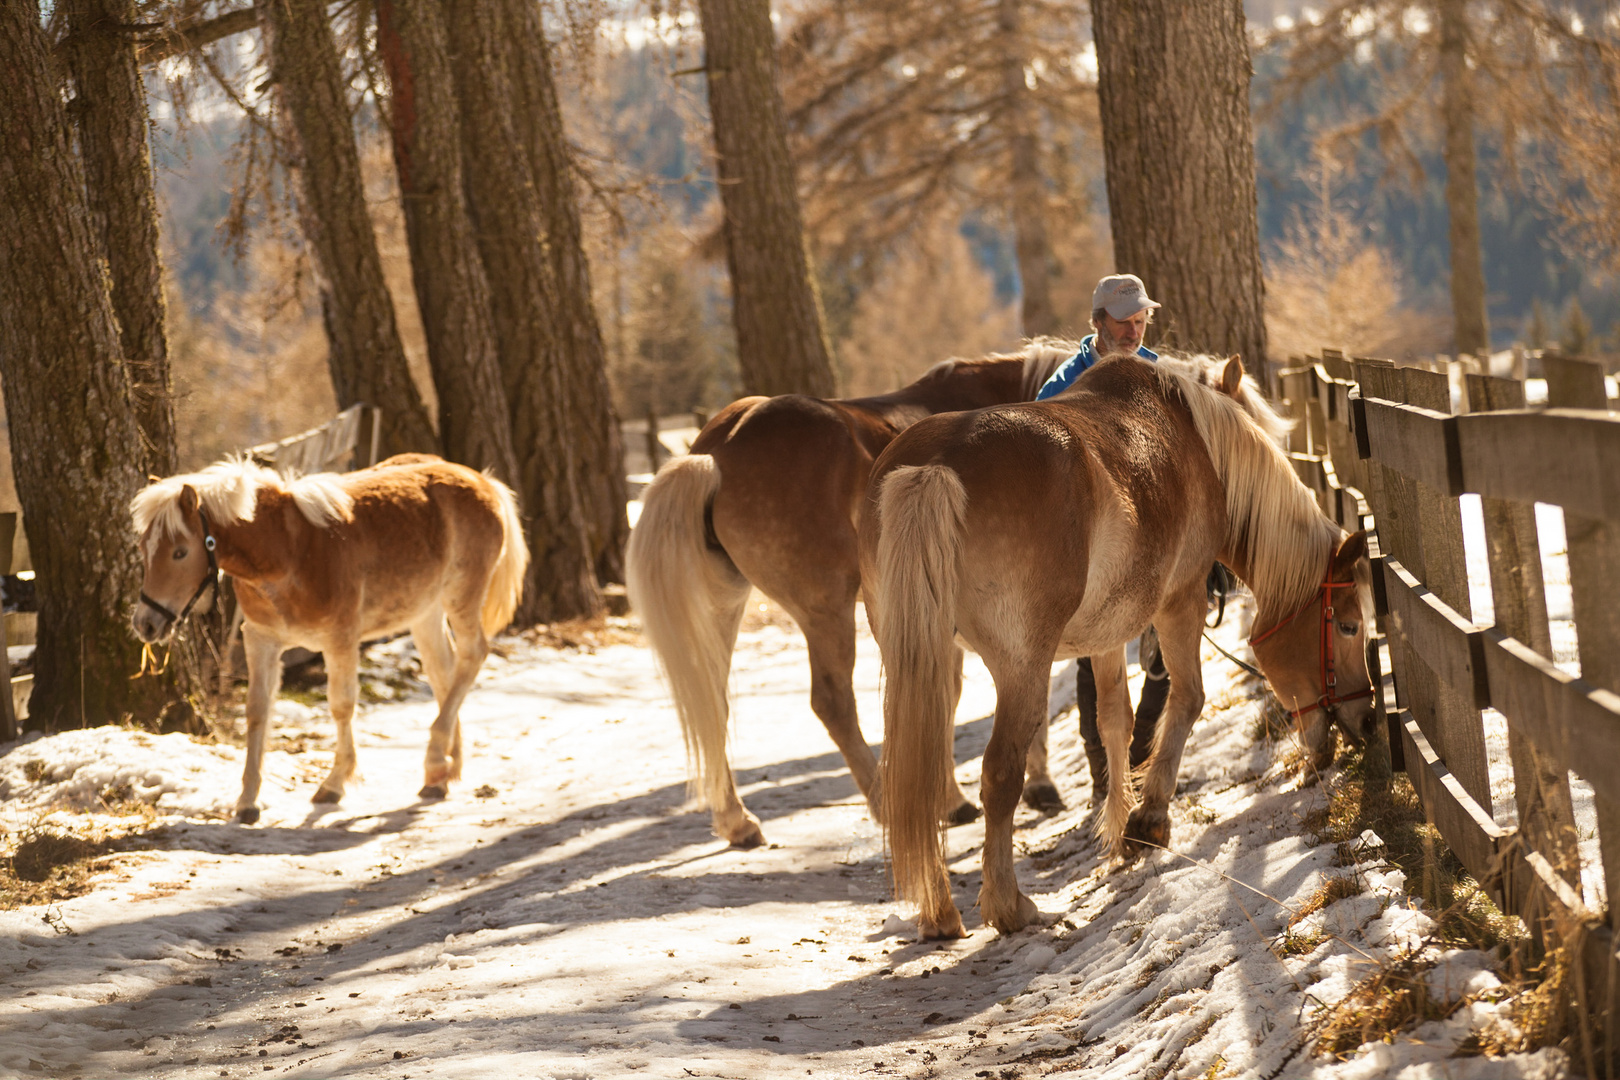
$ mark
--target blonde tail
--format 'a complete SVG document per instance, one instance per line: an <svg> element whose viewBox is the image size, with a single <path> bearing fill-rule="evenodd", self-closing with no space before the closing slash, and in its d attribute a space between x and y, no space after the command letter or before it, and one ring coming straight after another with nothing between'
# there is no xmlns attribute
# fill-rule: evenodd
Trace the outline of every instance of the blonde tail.
<svg viewBox="0 0 1620 1080"><path fill-rule="evenodd" d="M530 555L525 538L516 499L511 488L485 475L486 482L490 484L498 503L503 532L503 547L494 569L481 613L482 626L486 635L492 636L509 625L523 592L525 575Z"/></svg>
<svg viewBox="0 0 1620 1080"><path fill-rule="evenodd" d="M689 787L715 809L736 801L726 748L729 712L727 686L731 657L750 586L722 551L709 548L705 512L721 483L719 467L710 455L691 454L668 461L643 495L643 508L626 548L626 584L628 594L672 693L689 755Z"/></svg>
<svg viewBox="0 0 1620 1080"><path fill-rule="evenodd" d="M925 920L954 909L943 859L940 808L949 804L955 695L956 652L954 634L961 529L968 497L957 473L941 465L899 467L882 480L878 503L881 532L877 550L877 638L884 666L884 740L880 767L883 818L898 896L919 903Z"/></svg>

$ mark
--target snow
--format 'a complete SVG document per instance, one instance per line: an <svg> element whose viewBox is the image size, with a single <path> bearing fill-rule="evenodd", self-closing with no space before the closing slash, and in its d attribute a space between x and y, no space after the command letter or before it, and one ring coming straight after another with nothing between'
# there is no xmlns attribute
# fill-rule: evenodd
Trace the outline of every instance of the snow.
<svg viewBox="0 0 1620 1080"><path fill-rule="evenodd" d="M1429 917L1402 894L1403 876L1378 862L1382 841L1363 836L1358 866L1338 867L1332 845L1313 845L1300 822L1326 798L1325 784L1302 786L1279 762L1287 747L1257 741L1258 686L1205 646L1206 711L1191 735L1173 808L1173 849L1129 866L1110 865L1090 835L1089 785L1070 710L1054 722L1053 769L1070 809L1048 818L1021 809L1019 877L1048 923L1004 938L977 917L979 824L950 830L947 857L971 936L956 943L917 943L912 910L891 898L880 834L810 707L804 641L778 611L759 603L738 640L733 758L743 799L763 821L769 845L735 852L711 836L708 815L687 804L682 739L648 651L632 641L567 651L505 637L464 705L467 775L442 803L415 800L432 704L424 686L361 708L355 723L361 779L337 807L307 802L330 761L331 734L322 712L282 698L258 826L230 823L241 760L238 748L108 727L0 746L0 825L12 832L45 820L72 821L121 784L156 807L153 849L120 855L85 897L0 913L0 1075L216 1077L532 1077L1027 1076L1078 1071L1097 1077L1553 1077L1566 1069L1555 1051L1491 1061L1448 1056L1468 1031L1501 1018L1505 1005L1470 998L1451 1019L1338 1061L1309 1056L1307 1024L1375 965L1419 947L1437 962L1428 976L1438 995L1476 995L1495 987L1488 957L1428 945ZM970 656L957 731L959 777L973 792L995 694L983 666ZM1324 940L1305 956L1277 949L1292 914L1328 877L1356 874L1366 889L1307 917ZM881 737L878 658L862 618L855 683L867 738ZM1235 597L1216 639L1242 656L1248 605ZM370 651L377 670L410 663L408 642Z"/></svg>

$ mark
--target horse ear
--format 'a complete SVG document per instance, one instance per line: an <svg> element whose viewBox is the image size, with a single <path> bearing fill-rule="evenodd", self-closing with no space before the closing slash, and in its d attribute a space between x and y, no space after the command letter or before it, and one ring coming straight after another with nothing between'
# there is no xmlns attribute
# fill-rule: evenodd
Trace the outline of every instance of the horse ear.
<svg viewBox="0 0 1620 1080"><path fill-rule="evenodd" d="M1221 376L1221 390L1228 396L1235 398L1239 396L1245 371L1239 354L1232 354L1224 364Z"/></svg>
<svg viewBox="0 0 1620 1080"><path fill-rule="evenodd" d="M1366 530L1359 530L1347 535L1341 542L1333 558L1330 573L1330 580L1349 580L1357 563L1368 556L1368 535Z"/></svg>
<svg viewBox="0 0 1620 1080"><path fill-rule="evenodd" d="M182 514L188 515L195 511L199 503L197 492L191 485L187 484L182 487L178 502Z"/></svg>

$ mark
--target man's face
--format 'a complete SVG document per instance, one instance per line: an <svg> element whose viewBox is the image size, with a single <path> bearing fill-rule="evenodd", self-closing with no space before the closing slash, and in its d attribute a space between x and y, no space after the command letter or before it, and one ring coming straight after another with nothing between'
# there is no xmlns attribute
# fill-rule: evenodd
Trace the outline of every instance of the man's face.
<svg viewBox="0 0 1620 1080"><path fill-rule="evenodd" d="M1106 352L1115 352L1134 353L1141 344L1149 318L1149 311L1145 309L1123 320L1116 319L1105 311L1102 316L1102 322L1098 327L1099 337L1107 347Z"/></svg>

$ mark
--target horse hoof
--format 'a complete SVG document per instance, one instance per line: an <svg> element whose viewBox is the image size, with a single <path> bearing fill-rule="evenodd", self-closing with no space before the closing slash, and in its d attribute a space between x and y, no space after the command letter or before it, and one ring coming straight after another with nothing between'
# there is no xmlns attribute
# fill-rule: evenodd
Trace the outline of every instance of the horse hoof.
<svg viewBox="0 0 1620 1080"><path fill-rule="evenodd" d="M442 784L427 784L418 793L419 799L436 800L447 798L447 787Z"/></svg>
<svg viewBox="0 0 1620 1080"><path fill-rule="evenodd" d="M1048 781L1027 785L1023 792L1023 801L1030 808L1047 815L1055 814L1065 809L1065 805L1059 792L1054 783Z"/></svg>
<svg viewBox="0 0 1620 1080"><path fill-rule="evenodd" d="M323 787L317 790L311 801L316 804L330 804L339 802L342 797L342 793L328 789Z"/></svg>
<svg viewBox="0 0 1620 1080"><path fill-rule="evenodd" d="M948 914L937 920L922 915L918 916L918 940L960 939L967 935L959 913L953 905Z"/></svg>
<svg viewBox="0 0 1620 1080"><path fill-rule="evenodd" d="M1151 847L1164 848L1168 846L1170 835L1170 823L1167 816L1154 815L1151 817L1133 812L1128 819L1124 835L1124 846L1127 853L1133 855Z"/></svg>
<svg viewBox="0 0 1620 1080"><path fill-rule="evenodd" d="M953 827L968 824L977 820L982 815L979 807L971 802L964 801L948 813L944 819L946 824Z"/></svg>
<svg viewBox="0 0 1620 1080"><path fill-rule="evenodd" d="M1015 933L1041 920L1041 912L1030 898L1020 893L1017 898L1012 911L1003 913L988 910L981 893L981 910L986 912L986 922L1003 935Z"/></svg>
<svg viewBox="0 0 1620 1080"><path fill-rule="evenodd" d="M260 817L260 809L254 805L237 809L235 814L236 819L239 823L251 825L256 823Z"/></svg>
<svg viewBox="0 0 1620 1080"><path fill-rule="evenodd" d="M758 822L748 822L746 828L738 831L736 835L727 836L730 847L741 850L747 850L759 847L766 841Z"/></svg>

